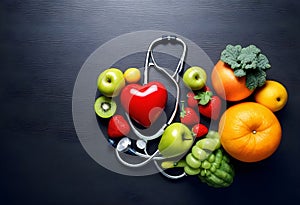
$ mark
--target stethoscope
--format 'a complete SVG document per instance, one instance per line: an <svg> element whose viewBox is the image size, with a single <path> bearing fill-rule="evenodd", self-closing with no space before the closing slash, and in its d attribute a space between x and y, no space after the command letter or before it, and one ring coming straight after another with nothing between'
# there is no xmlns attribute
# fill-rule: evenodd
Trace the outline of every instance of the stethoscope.
<svg viewBox="0 0 300 205"><path fill-rule="evenodd" d="M159 165L156 161L167 159L166 157L161 156L158 149L152 154L148 154L147 147L147 142L154 139L160 137L163 133L167 126L171 124L175 117L178 109L180 98L179 75L183 68L185 58L187 49L184 41L176 36L171 35L167 35L158 38L151 42L147 51L145 63L144 74L144 80L143 84L146 85L149 81L149 69L152 67L166 76L172 81L176 89L176 93L175 98L176 99L173 111L166 123L162 125L160 129L154 134L149 136L141 133L134 125L129 115L126 112L125 114L128 120L128 122L134 134L139 138L136 142L137 147L145 153L142 153L131 147L132 143L130 138L126 137L122 138L117 144L115 149L115 153L118 160L125 166L134 168L143 166L153 161L159 171L165 176L172 179L177 179L182 177L186 175L185 173L175 176L166 173ZM176 69L172 75L164 68L158 65L155 60L153 54L153 49L156 44L165 41L171 41L171 40L181 44L183 48L181 56ZM127 152L145 159L143 162L135 164L130 163L126 161L120 156L120 152ZM114 144L114 141L110 140L108 141L112 144Z"/></svg>

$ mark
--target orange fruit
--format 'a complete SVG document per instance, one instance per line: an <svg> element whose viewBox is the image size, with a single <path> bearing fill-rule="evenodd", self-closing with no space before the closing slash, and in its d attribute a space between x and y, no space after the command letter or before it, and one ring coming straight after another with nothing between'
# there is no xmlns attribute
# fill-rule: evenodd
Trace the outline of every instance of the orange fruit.
<svg viewBox="0 0 300 205"><path fill-rule="evenodd" d="M280 83L276 81L268 80L267 80L264 86L263 86L255 91L254 97L255 101L265 106L274 112L281 110L286 104L288 99L288 94L286 88Z"/></svg>
<svg viewBox="0 0 300 205"><path fill-rule="evenodd" d="M234 74L233 69L231 69L229 65L220 60L219 60L215 66L212 71L211 76L212 85L215 91L219 96L228 101L238 101L246 98L252 94L254 90L251 90L246 87L246 78L244 77L236 77Z"/></svg>
<svg viewBox="0 0 300 205"><path fill-rule="evenodd" d="M232 106L225 111L221 117L219 124L219 128L220 140L222 145L229 155L243 162L256 162L265 159L273 154L280 144L281 138L281 133L282 133L280 124L277 118L271 110L260 104L255 102L244 102Z"/></svg>

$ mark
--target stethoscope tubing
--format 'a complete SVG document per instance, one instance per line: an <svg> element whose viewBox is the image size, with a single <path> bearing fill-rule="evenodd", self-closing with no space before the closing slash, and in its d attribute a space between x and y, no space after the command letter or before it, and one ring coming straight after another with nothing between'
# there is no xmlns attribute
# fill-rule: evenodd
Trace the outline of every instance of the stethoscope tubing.
<svg viewBox="0 0 300 205"><path fill-rule="evenodd" d="M153 67L157 70L165 75L172 81L176 88L176 100L173 112L168 121L164 124L162 126L156 133L150 136L147 136L141 133L133 124L129 115L129 114L125 113L128 120L130 126L135 135L146 142L150 140L156 139L162 135L166 127L172 123L176 115L179 105L180 94L179 79L179 74L182 70L184 62L187 49L185 42L181 39L175 36L171 35L167 35L156 39L150 43L146 56L144 75L144 80L143 84L146 85L149 81L149 68ZM177 66L172 76L165 68L159 66L156 62L153 56L153 48L155 44L164 40L175 40L182 44L183 48L183 51ZM115 151L116 156L121 163L126 166L134 168L141 167L147 164L152 161L153 161L158 170L165 176L171 179L178 179L187 175L185 173L175 176L168 174L158 165L157 161L162 160L168 159L167 157L157 156L161 154L158 149L151 155L149 155L145 146L144 150L144 154L137 151L129 147L127 150L128 152L140 157L147 159L140 163L134 164L126 162L120 155L116 148Z"/></svg>
<svg viewBox="0 0 300 205"><path fill-rule="evenodd" d="M124 165L128 167L135 168L141 167L153 161L156 167L161 174L168 178L173 179L179 179L186 176L186 174L184 171L182 174L176 175L171 175L165 172L159 165L157 161L168 159L165 157L157 157L155 156L159 154L159 150L158 150L154 153L151 155L149 155L145 147L144 152L146 153L144 154L140 153L131 148L129 148L129 152L137 156L144 158L146 158L146 160L140 163L134 164L126 162L120 155L116 148L115 151L116 156L120 162Z"/></svg>
<svg viewBox="0 0 300 205"><path fill-rule="evenodd" d="M127 113L125 114L128 120L130 126L135 135L136 135L141 139L145 140L146 141L155 139L161 136L163 133L166 127L171 124L175 117L178 109L179 103L180 94L179 81L179 74L181 71L183 67L184 62L187 49L186 46L185 42L181 39L177 37L172 35L167 35L169 36L163 36L154 40L149 46L146 56L144 75L144 83L142 84L146 85L149 81L148 76L149 78L149 67L153 67L165 75L172 81L176 88L176 99L173 111L168 121L164 124L162 126L156 133L150 136L145 135L140 132L133 124L130 117ZM179 61L176 69L172 75L167 72L166 69L158 65L155 60L153 56L153 48L155 44L164 40L175 40L182 44L183 48L182 54Z"/></svg>
<svg viewBox="0 0 300 205"><path fill-rule="evenodd" d="M172 78L174 78L176 75L176 80L178 83L179 79L178 74L180 73L183 67L183 64L184 62L187 49L187 47L184 41L176 36L172 35L167 35L169 36L163 36L152 41L148 48L145 64L144 79L144 85L148 83L149 69L149 65L152 65L148 62L150 58L153 62L153 66L154 65L160 70L166 71L165 70L165 69L159 66L158 65L154 59L153 54L153 48L155 45L157 43L161 41L166 40L170 41L171 40L175 40L182 44L183 48L182 54L180 58L179 62L176 69L171 77Z"/></svg>

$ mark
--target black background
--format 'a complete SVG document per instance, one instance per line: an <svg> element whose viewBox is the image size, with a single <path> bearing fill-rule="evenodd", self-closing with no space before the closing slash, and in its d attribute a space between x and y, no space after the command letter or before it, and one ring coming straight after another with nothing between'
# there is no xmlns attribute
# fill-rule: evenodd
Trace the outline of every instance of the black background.
<svg viewBox="0 0 300 205"><path fill-rule="evenodd" d="M1 108L0 186L0 204L165 204L285 204L295 202L300 199L300 158L299 121L300 84L299 69L300 3L296 0L251 1L247 0L225 1L219 0L163 1L159 0L139 1L129 0L119 1L109 0L105 1L69 0L36 1L31 0L1 0L0 5L0 44L1 76L0 84ZM289 93L289 101L284 109L276 113L282 125L283 133L281 145L274 155L260 163L250 164L235 162L236 174L234 183L227 189L213 189L199 182L197 178L190 177L177 181L168 180L159 174L142 177L133 177L116 174L103 168L90 158L81 145L76 135L72 119L72 92L76 77L83 63L94 50L112 38L130 32L149 29L170 31L181 35L197 43L210 57L215 64L221 52L227 44L240 44L244 46L255 44L267 55L272 65L272 69L268 71L268 78L278 80L286 86Z"/></svg>

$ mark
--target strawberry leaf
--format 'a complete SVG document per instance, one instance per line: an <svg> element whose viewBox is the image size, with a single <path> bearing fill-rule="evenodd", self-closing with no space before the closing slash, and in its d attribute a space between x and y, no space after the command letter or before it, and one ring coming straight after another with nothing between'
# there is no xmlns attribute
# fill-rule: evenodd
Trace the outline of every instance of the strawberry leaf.
<svg viewBox="0 0 300 205"><path fill-rule="evenodd" d="M186 116L185 106L184 105L184 101L181 101L182 107L181 108L180 117L183 118Z"/></svg>
<svg viewBox="0 0 300 205"><path fill-rule="evenodd" d="M208 104L208 103L211 99L213 94L212 93L211 91L207 91L203 92L199 92L197 95L196 94L194 98L198 100L199 100L199 104L201 105L205 105Z"/></svg>
<svg viewBox="0 0 300 205"><path fill-rule="evenodd" d="M182 118L185 117L186 113L183 109L180 113L180 117Z"/></svg>

